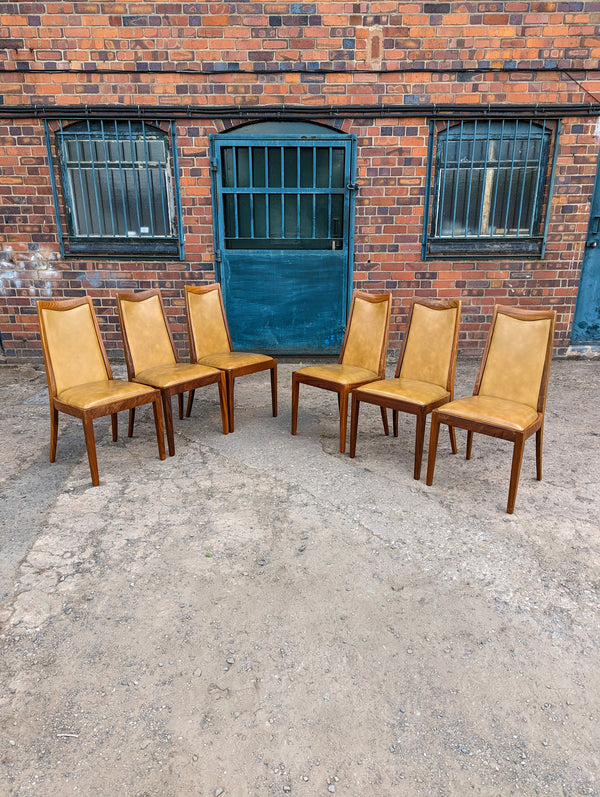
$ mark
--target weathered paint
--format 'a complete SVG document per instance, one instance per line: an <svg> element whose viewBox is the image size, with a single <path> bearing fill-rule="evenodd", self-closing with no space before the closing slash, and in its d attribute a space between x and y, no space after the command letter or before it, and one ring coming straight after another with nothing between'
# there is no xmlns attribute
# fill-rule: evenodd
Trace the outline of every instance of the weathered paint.
<svg viewBox="0 0 600 797"><path fill-rule="evenodd" d="M571 338L571 343L600 343L600 163L599 163L593 195L584 256Z"/></svg>

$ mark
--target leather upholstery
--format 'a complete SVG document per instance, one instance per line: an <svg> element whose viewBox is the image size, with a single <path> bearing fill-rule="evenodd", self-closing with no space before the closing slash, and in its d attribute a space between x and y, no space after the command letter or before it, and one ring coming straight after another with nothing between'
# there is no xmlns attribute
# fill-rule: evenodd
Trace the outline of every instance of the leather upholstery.
<svg viewBox="0 0 600 797"><path fill-rule="evenodd" d="M354 304L354 308L348 331L348 335L342 359L342 364L348 366L354 366L379 375L381 352L387 332L388 302L371 302L357 296Z"/></svg>
<svg viewBox="0 0 600 797"><path fill-rule="evenodd" d="M522 431L537 420L538 412L526 404L489 396L474 395L452 401L440 408L444 415L454 415L461 418L497 425L509 429Z"/></svg>
<svg viewBox="0 0 600 797"><path fill-rule="evenodd" d="M211 290L201 293L188 292L187 297L189 305L189 319L198 362L203 361L206 356L230 351L229 341L223 316L219 290Z"/></svg>
<svg viewBox="0 0 600 797"><path fill-rule="evenodd" d="M228 351L211 354L203 357L198 360L199 364L205 365L227 371L235 368L239 368L262 363L271 362L272 358L265 355L253 353Z"/></svg>
<svg viewBox="0 0 600 797"><path fill-rule="evenodd" d="M121 308L136 379L141 372L158 365L175 364L176 362L168 332L165 323L158 294L141 301L133 301L121 300Z"/></svg>
<svg viewBox="0 0 600 797"><path fill-rule="evenodd" d="M167 388L183 382L188 379L196 379L213 374L219 374L219 370L215 368L211 368L196 364L180 363L159 365L137 372L135 378L138 382L160 388Z"/></svg>
<svg viewBox="0 0 600 797"><path fill-rule="evenodd" d="M151 393L155 391L146 385L118 380L107 380L97 382L87 383L70 387L57 394L58 401L84 411L111 402Z"/></svg>
<svg viewBox="0 0 600 797"><path fill-rule="evenodd" d="M396 378L371 382L358 389L357 394L361 401L368 401L368 396L386 397L395 401L406 401L420 406L424 406L450 396L449 392L444 387L421 380L402 378Z"/></svg>
<svg viewBox="0 0 600 797"><path fill-rule="evenodd" d="M538 399L545 360L545 354L552 322L551 319L523 320L499 313L497 318L479 391L479 396L492 396L524 404L537 410Z"/></svg>
<svg viewBox="0 0 600 797"><path fill-rule="evenodd" d="M80 384L108 380L108 377L89 304L83 304L67 310L42 309L41 313L51 365L58 393Z"/></svg>
<svg viewBox="0 0 600 797"><path fill-rule="evenodd" d="M415 303L400 372L400 377L438 385L446 390L450 360L452 353L454 331L458 308L436 309Z"/></svg>
<svg viewBox="0 0 600 797"><path fill-rule="evenodd" d="M330 364L328 365L309 366L294 372L300 375L329 381L344 385L360 384L375 379L378 375L376 371L372 371L364 368L343 364Z"/></svg>

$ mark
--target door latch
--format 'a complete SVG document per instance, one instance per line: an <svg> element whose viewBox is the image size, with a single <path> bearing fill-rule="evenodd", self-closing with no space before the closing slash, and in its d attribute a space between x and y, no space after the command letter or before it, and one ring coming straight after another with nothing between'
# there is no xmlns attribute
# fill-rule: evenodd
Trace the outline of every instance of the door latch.
<svg viewBox="0 0 600 797"><path fill-rule="evenodd" d="M359 184L357 183L350 183L346 185L347 190L356 191L359 189Z"/></svg>

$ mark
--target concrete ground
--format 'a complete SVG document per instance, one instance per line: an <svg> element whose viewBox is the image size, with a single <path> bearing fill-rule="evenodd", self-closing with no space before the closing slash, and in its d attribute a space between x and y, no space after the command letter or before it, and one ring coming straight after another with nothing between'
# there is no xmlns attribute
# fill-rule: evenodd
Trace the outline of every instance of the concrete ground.
<svg viewBox="0 0 600 797"><path fill-rule="evenodd" d="M377 409L362 405L356 459L338 453L335 396L301 386L298 437L289 435L292 363L279 364L280 414L272 419L267 374L238 380L235 434L222 436L215 386L198 391L192 417L176 423L176 456L159 462L150 412L140 412L134 437L111 442L109 420L96 422L101 485L92 489L80 423L62 415L57 463L48 463L49 424L44 372L30 366L0 366L0 544L0 795L100 795L126 797L267 797L271 795L456 795L600 795L600 361L561 360L553 362L546 421L543 482L535 481L534 440L527 444L515 515L505 515L511 452L509 443L476 436L472 461L464 460L464 435L459 432L459 456L451 456L446 433L441 435L434 486L412 480L413 418L401 418L399 439L384 438ZM471 394L477 363L459 357L456 395Z"/></svg>

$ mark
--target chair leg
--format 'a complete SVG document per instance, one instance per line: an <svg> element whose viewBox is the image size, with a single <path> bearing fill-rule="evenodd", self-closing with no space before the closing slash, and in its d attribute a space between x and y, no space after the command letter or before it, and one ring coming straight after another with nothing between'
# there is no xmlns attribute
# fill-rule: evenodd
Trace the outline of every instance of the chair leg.
<svg viewBox="0 0 600 797"><path fill-rule="evenodd" d="M159 396L157 395L153 402L153 409L159 456L160 461L166 459L164 440L164 431L162 413Z"/></svg>
<svg viewBox="0 0 600 797"><path fill-rule="evenodd" d="M543 434L543 427L539 427L541 428L536 432L536 472L537 480L542 480L542 456Z"/></svg>
<svg viewBox="0 0 600 797"><path fill-rule="evenodd" d="M130 439L133 435L134 426L135 418L135 408L131 408L129 411L128 432L128 436Z"/></svg>
<svg viewBox="0 0 600 797"><path fill-rule="evenodd" d="M291 419L291 434L296 436L297 430L297 417L298 413L299 391L299 382L297 379L295 374L292 374L292 396Z"/></svg>
<svg viewBox="0 0 600 797"><path fill-rule="evenodd" d="M83 425L87 452L93 487L99 485L99 477L96 453L95 440L94 436L93 421L89 416L84 415L83 420Z"/></svg>
<svg viewBox="0 0 600 797"><path fill-rule="evenodd" d="M439 433L439 422L435 410L431 417L431 424L427 471L426 482L428 486L432 486L434 473Z"/></svg>
<svg viewBox="0 0 600 797"><path fill-rule="evenodd" d="M234 431L234 398L235 380L232 372L228 371L226 374L226 385L227 407L229 430L230 433Z"/></svg>
<svg viewBox="0 0 600 797"><path fill-rule="evenodd" d="M448 426L449 433L450 439L451 450L453 454L457 454L457 447L455 429L453 426Z"/></svg>
<svg viewBox="0 0 600 797"><path fill-rule="evenodd" d="M414 471L413 476L416 481L420 479L422 459L424 444L426 417L425 413L418 413L416 417L415 453L414 458Z"/></svg>
<svg viewBox="0 0 600 797"><path fill-rule="evenodd" d="M385 435L389 437L389 427L387 415L387 408L383 406L380 407L382 420Z"/></svg>
<svg viewBox="0 0 600 797"><path fill-rule="evenodd" d="M225 373L221 370L218 386L223 433L228 434L230 430L228 414L227 383L226 384Z"/></svg>
<svg viewBox="0 0 600 797"><path fill-rule="evenodd" d="M471 459L472 449L473 435L473 431L468 430L467 434L466 455L466 459L469 460Z"/></svg>
<svg viewBox="0 0 600 797"><path fill-rule="evenodd" d="M277 417L278 410L277 399L277 363L270 369L271 387L272 410L273 417Z"/></svg>
<svg viewBox="0 0 600 797"><path fill-rule="evenodd" d="M118 417L117 413L113 413L111 416L112 432L112 436L113 442L118 442Z"/></svg>
<svg viewBox="0 0 600 797"><path fill-rule="evenodd" d="M161 391L163 411L168 447L169 456L173 456L175 452L173 422L171 400L171 396L165 391Z"/></svg>
<svg viewBox="0 0 600 797"><path fill-rule="evenodd" d="M188 393L188 397L186 413L186 417L190 417L191 412L195 394L195 390L192 390Z"/></svg>
<svg viewBox="0 0 600 797"><path fill-rule="evenodd" d="M508 500L506 513L512 514L514 509L522 462L525 440L524 436L520 435L515 439L513 452Z"/></svg>
<svg viewBox="0 0 600 797"><path fill-rule="evenodd" d="M348 397L349 393L347 390L343 390L339 395L340 433L339 449L340 453L345 453L346 443L347 422L348 408Z"/></svg>
<svg viewBox="0 0 600 797"><path fill-rule="evenodd" d="M182 420L183 418L183 412L184 402L183 393L179 393L178 396L178 403L179 419Z"/></svg>
<svg viewBox="0 0 600 797"><path fill-rule="evenodd" d="M50 423L51 427L50 434L50 444L49 461L54 462L56 457L58 430L58 411L51 402L50 409Z"/></svg>
<svg viewBox="0 0 600 797"><path fill-rule="evenodd" d="M360 402L354 395L352 395L351 406L351 415L350 438L350 443L349 456L354 459L355 456L356 446L357 430Z"/></svg>
<svg viewBox="0 0 600 797"><path fill-rule="evenodd" d="M393 421L393 435L396 439L398 436L398 410L394 410L392 411Z"/></svg>

